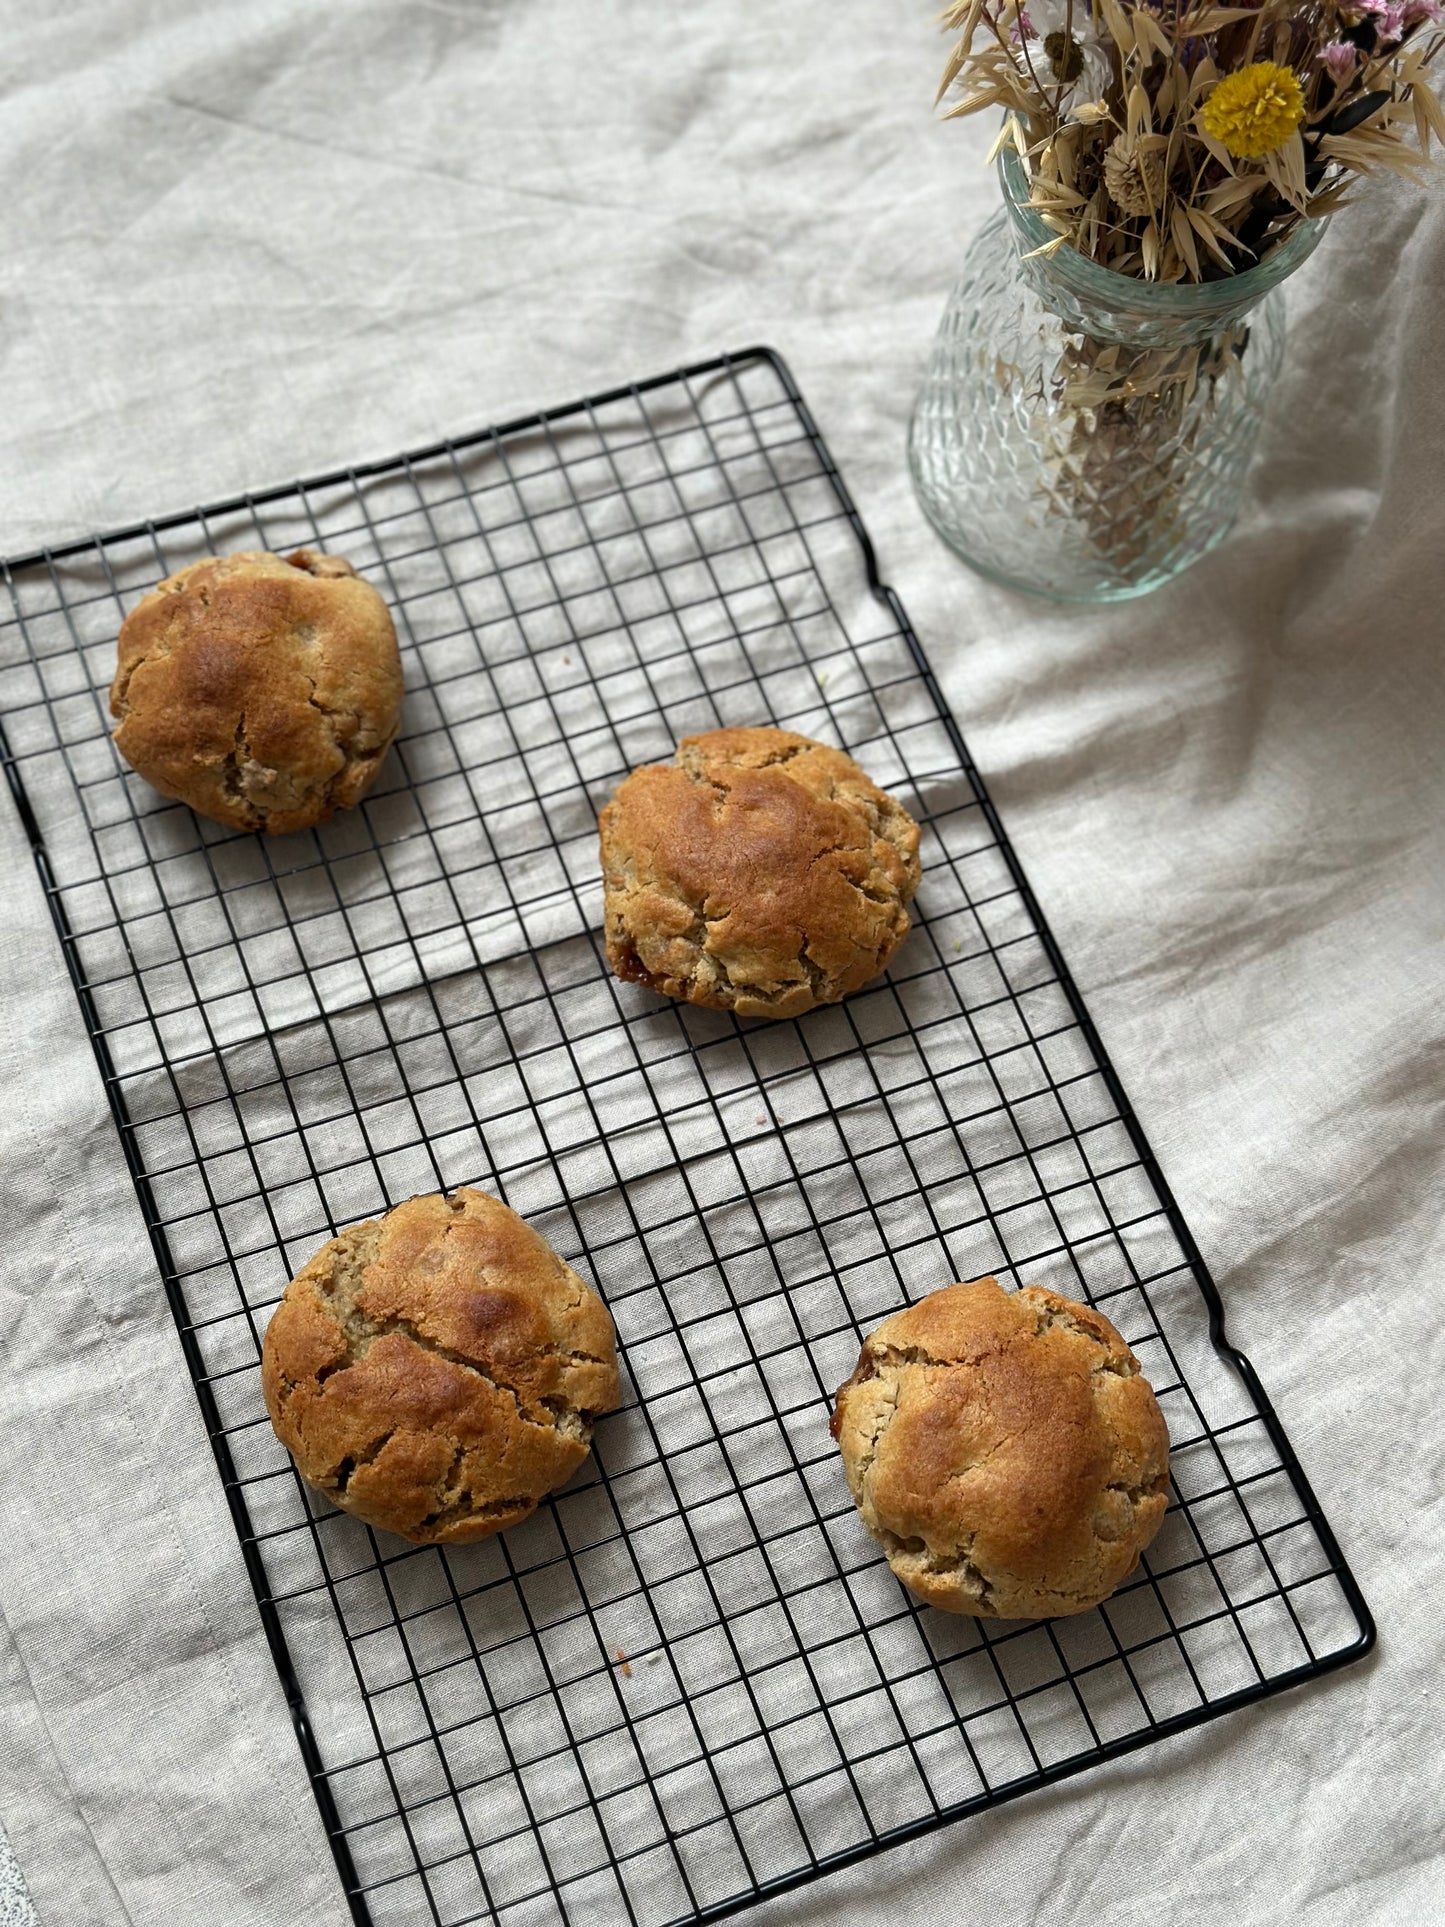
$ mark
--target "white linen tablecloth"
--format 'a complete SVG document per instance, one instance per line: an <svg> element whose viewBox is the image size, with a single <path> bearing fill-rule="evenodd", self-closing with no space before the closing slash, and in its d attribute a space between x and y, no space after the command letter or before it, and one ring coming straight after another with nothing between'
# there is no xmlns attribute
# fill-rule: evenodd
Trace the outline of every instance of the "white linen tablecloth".
<svg viewBox="0 0 1445 1927"><path fill-rule="evenodd" d="M1441 1293L1445 707L1438 451L1445 442L1445 227L1438 188L1371 187L1290 289L1293 340L1241 530L1197 570L1142 604L1064 612L992 589L957 565L922 523L904 469L903 430L949 280L997 191L980 164L986 132L935 125L928 110L943 51L923 0L725 0L685 10L656 0L91 1L60 10L3 8L5 243L0 250L0 554L415 444L760 339L788 356L938 671L1129 1092L1382 1628L1378 1655L1345 1673L899 1851L762 1910L781 1922L1402 1923L1445 1919L1439 1701L1445 1419ZM93 1061L24 842L6 798L0 964L0 1151L7 1185L0 1309L0 1812L44 1926L258 1927L348 1920Z"/></svg>

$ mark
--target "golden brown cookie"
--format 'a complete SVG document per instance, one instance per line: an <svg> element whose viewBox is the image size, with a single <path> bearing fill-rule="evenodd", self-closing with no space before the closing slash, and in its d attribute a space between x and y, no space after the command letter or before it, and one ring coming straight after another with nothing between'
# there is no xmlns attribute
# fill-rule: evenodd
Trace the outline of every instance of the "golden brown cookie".
<svg viewBox="0 0 1445 1927"><path fill-rule="evenodd" d="M755 726L720 730L684 739L672 764L644 766L630 774L600 816L607 956L616 975L672 997L746 1016L790 1017L849 995L883 970L910 926L906 905L919 884L919 828L899 803L873 783L847 754L788 731Z"/></svg>
<svg viewBox="0 0 1445 1927"><path fill-rule="evenodd" d="M109 706L118 723L113 739L129 763L160 792L234 829L284 833L309 827L358 802L372 783L397 729L404 688L393 619L379 593L340 558L301 549L287 559L265 552L240 552L191 564L147 594L123 622Z"/></svg>
<svg viewBox="0 0 1445 1927"><path fill-rule="evenodd" d="M261 1383L272 1424L303 1477L356 1518L416 1542L462 1543L486 1538L524 1519L547 1493L563 1484L588 1455L592 1418L616 1407L620 1393L612 1320L602 1301L535 1231L496 1198L464 1187L449 1195L419 1196L330 1240L291 1282L264 1335Z"/></svg>
<svg viewBox="0 0 1445 1927"><path fill-rule="evenodd" d="M1009 1295L990 1277L941 1289L884 1321L865 1341L854 1376L838 1391L832 1427L861 1517L885 1549L894 1574L919 1597L945 1610L983 1617L1042 1618L1082 1612L1103 1600L1131 1573L1162 1522L1167 1502L1168 1432L1155 1396L1132 1354L1106 1317L1040 1286Z"/></svg>

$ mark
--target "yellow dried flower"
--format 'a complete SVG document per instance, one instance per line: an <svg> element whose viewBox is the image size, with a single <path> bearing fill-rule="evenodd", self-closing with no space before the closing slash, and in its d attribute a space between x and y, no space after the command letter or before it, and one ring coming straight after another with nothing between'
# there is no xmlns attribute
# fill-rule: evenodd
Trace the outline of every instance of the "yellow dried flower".
<svg viewBox="0 0 1445 1927"><path fill-rule="evenodd" d="M1253 63L1219 80L1201 110L1203 130L1235 156L1252 158L1273 151L1285 143L1304 118L1304 102L1298 78L1291 68L1267 61Z"/></svg>

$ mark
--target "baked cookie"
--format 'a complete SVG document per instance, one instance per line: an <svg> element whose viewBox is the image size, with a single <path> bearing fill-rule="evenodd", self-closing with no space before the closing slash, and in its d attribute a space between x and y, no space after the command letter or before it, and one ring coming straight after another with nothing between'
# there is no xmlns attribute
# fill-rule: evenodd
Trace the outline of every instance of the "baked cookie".
<svg viewBox="0 0 1445 1927"><path fill-rule="evenodd" d="M605 890L605 942L614 973L671 997L745 1016L792 1017L858 990L885 967L910 926L906 906L919 884L919 828L899 803L873 783L845 752L770 726L718 730L683 740L673 763L644 766L627 777L599 819Z"/></svg>
<svg viewBox="0 0 1445 1927"><path fill-rule="evenodd" d="M395 632L385 601L345 560L302 549L286 559L266 552L240 552L191 564L147 594L123 622L110 701L116 746L136 771L162 793L233 829L284 833L310 827L360 800L372 782L397 729L404 686Z"/></svg>
<svg viewBox="0 0 1445 1927"><path fill-rule="evenodd" d="M1115 1328L1100 1313L1039 1286L1008 1294L991 1277L945 1287L886 1320L866 1338L855 1373L838 1393L832 1425L861 1517L885 1549L895 1575L920 1598L945 1610L982 1617L1040 1618L1080 1613L1105 1599L1132 1571L1161 1524L1167 1504L1168 1433L1154 1393Z"/></svg>
<svg viewBox="0 0 1445 1927"><path fill-rule="evenodd" d="M415 1542L460 1543L484 1539L524 1519L547 1493L563 1484L588 1455L592 1419L620 1401L613 1323L601 1299L508 1207L482 1192L466 1188L411 1199L376 1220L351 1227L325 1245L291 1281L264 1335L261 1382L271 1422L304 1478L349 1514Z"/></svg>

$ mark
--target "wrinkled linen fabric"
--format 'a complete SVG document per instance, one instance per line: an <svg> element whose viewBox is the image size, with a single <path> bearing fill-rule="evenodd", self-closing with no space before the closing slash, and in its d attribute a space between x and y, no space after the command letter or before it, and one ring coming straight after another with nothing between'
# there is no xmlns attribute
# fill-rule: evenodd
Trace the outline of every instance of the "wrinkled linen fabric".
<svg viewBox="0 0 1445 1927"><path fill-rule="evenodd" d="M789 1922L1200 1923L1418 1923L1445 1918L1437 1715L1445 1435L1441 1175L1445 568L1436 454L1445 441L1445 228L1439 186L1371 185L1290 288L1292 343L1238 533L1182 581L1133 606L1063 611L991 588L955 563L922 522L904 468L904 426L951 277L997 192L981 161L989 130L936 125L928 110L943 51L924 3L599 0L359 0L92 4L7 12L0 159L9 188L0 269L0 554L407 447L757 340L787 355L910 612L1160 1160L1382 1629L1368 1662L776 1901L756 1916ZM7 796L0 954L0 1145L8 1192L0 1305L0 1812L45 1927L348 1920L127 1174L29 855Z"/></svg>

